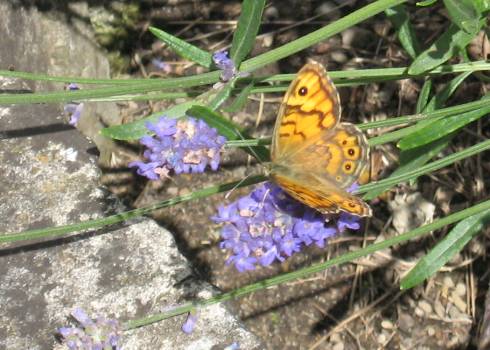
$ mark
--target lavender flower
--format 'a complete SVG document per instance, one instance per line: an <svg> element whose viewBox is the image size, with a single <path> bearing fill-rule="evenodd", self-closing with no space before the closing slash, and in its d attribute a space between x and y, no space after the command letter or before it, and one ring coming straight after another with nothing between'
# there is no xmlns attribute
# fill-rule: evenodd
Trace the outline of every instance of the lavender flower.
<svg viewBox="0 0 490 350"><path fill-rule="evenodd" d="M191 117L184 120L179 120L162 117L154 124L148 122L146 126L155 136L145 136L140 139L140 143L147 147L144 153L147 162L137 161L129 163L129 167L137 167L137 173L152 180L168 177L171 170L177 174L184 173L202 173L208 164L212 170L217 170L220 160L220 153L226 141L224 137L219 135L216 129L209 127L204 121L195 119Z"/></svg>
<svg viewBox="0 0 490 350"><path fill-rule="evenodd" d="M234 342L224 348L224 350L240 350L240 344L238 342Z"/></svg>
<svg viewBox="0 0 490 350"><path fill-rule="evenodd" d="M213 54L213 60L216 66L217 67L222 70L221 75L221 80L226 82L232 79L236 74L237 72L234 61L229 57L228 51L218 51Z"/></svg>
<svg viewBox="0 0 490 350"><path fill-rule="evenodd" d="M169 73L172 71L172 67L167 63L163 61L160 59L155 58L150 62L154 65L153 66L160 70L164 71L165 73Z"/></svg>
<svg viewBox="0 0 490 350"><path fill-rule="evenodd" d="M257 265L267 266L276 261L282 261L300 251L302 247L314 244L320 247L324 247L327 239L348 228L355 229L359 229L359 222L356 227L356 217L352 216L342 215L336 225L325 223L325 217L315 210L304 205L290 197L279 187L270 182L258 187L250 194L229 205L219 207L217 216L211 217L214 222L224 224L221 232L222 240L219 246L232 252L225 264L233 264L239 272L255 269Z"/></svg>
<svg viewBox="0 0 490 350"><path fill-rule="evenodd" d="M198 316L196 311L193 311L189 312L186 320L184 323L181 328L184 333L188 334L192 333L194 329L198 319Z"/></svg>
<svg viewBox="0 0 490 350"><path fill-rule="evenodd" d="M64 342L70 350L88 349L113 350L117 350L121 348L117 344L121 336L121 329L117 320L107 319L103 317L99 317L94 321L88 317L84 310L77 308L72 312L72 316L80 323L81 328L73 327L62 327L57 330L63 338Z"/></svg>
<svg viewBox="0 0 490 350"><path fill-rule="evenodd" d="M81 116L82 110L83 112L84 105L83 103L69 102L71 103L67 103L64 107L64 111L70 115L70 119L69 124L75 126L78 122ZM70 83L66 88L71 91L79 90L79 87L74 83Z"/></svg>

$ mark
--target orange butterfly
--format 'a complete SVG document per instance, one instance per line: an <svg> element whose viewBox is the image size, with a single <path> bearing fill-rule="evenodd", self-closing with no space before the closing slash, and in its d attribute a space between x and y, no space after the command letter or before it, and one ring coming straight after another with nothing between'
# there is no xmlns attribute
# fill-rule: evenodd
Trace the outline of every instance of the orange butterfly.
<svg viewBox="0 0 490 350"><path fill-rule="evenodd" d="M364 201L346 191L349 187L368 171L369 149L366 137L355 125L348 123L340 123L341 109L338 92L323 66L318 63L308 63L298 72L297 76L292 82L282 102L276 122L272 141L271 158L272 163L271 172L272 179L294 198L324 214L345 212L359 216L371 216L371 209Z"/></svg>

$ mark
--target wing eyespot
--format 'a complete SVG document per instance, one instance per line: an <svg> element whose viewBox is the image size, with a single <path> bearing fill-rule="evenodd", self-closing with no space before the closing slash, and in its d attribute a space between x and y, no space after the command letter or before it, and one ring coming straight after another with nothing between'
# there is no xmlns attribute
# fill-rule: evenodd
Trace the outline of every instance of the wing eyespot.
<svg viewBox="0 0 490 350"><path fill-rule="evenodd" d="M355 168L355 164L354 163L350 161L345 161L343 165L343 169L346 174L350 174L354 172Z"/></svg>
<svg viewBox="0 0 490 350"><path fill-rule="evenodd" d="M304 86L302 87L298 90L298 94L301 96L303 96L307 95L308 91L307 87Z"/></svg>

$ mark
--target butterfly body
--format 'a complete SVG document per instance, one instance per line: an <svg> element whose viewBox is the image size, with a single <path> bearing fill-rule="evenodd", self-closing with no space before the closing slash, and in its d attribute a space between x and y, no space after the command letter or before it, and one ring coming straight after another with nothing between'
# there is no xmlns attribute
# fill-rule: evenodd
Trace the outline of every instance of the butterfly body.
<svg viewBox="0 0 490 350"><path fill-rule="evenodd" d="M301 69L285 95L275 125L271 153L271 178L294 198L325 214L337 213L341 211L360 216L371 216L371 209L363 200L345 191L366 171L369 157L369 148L366 138L355 125L348 123L340 123L341 106L337 90L323 67L317 63L308 63Z"/></svg>

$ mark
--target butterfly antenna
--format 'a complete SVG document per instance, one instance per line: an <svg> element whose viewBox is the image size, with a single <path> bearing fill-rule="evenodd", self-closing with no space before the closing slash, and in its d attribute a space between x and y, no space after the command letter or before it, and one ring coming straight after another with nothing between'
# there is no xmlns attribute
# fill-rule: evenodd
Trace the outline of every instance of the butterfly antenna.
<svg viewBox="0 0 490 350"><path fill-rule="evenodd" d="M225 198L226 199L228 199L231 194L245 181L252 175L247 175L246 177L242 179L231 189L226 193Z"/></svg>
<svg viewBox="0 0 490 350"><path fill-rule="evenodd" d="M261 158L255 151L252 146L245 146L253 155L257 160L260 165L264 166L264 162ZM239 130L237 130L237 132L242 140L244 141L246 140Z"/></svg>

